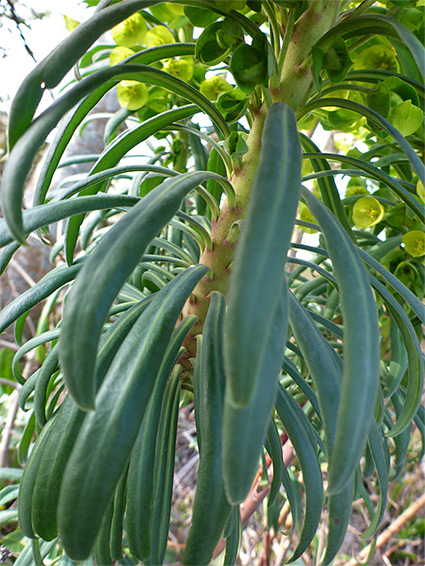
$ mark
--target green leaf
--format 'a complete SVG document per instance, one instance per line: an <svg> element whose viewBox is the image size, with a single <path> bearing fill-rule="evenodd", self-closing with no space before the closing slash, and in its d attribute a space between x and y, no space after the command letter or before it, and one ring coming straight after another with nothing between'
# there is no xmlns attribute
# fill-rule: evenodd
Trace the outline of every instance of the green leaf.
<svg viewBox="0 0 425 566"><path fill-rule="evenodd" d="M106 81L126 79L144 82L172 90L176 94L192 100L216 120L218 128L228 137L228 127L221 115L209 101L192 86L161 70L143 65L118 65L97 72L85 78L54 103L35 120L17 143L9 157L3 173L1 188L2 204L3 213L12 234L16 240L22 243L24 238L22 223L21 203L25 179L30 168L35 154L48 135L67 111L71 109L80 99L94 90Z"/></svg>
<svg viewBox="0 0 425 566"><path fill-rule="evenodd" d="M378 113L362 105L352 101L344 99L332 98L325 98L310 102L304 107L300 113L301 117L316 108L320 107L335 106L355 111L359 114L363 115L383 129L400 145L412 167L422 182L425 182L425 167L419 157L410 144L406 141L404 137L397 129Z"/></svg>
<svg viewBox="0 0 425 566"><path fill-rule="evenodd" d="M329 495L328 500L328 536L325 554L321 562L321 566L328 566L333 560L342 546L349 522L351 516L355 475L353 473L352 477L341 492Z"/></svg>
<svg viewBox="0 0 425 566"><path fill-rule="evenodd" d="M325 440L329 457L330 459L335 440L337 429L337 417L342 379L341 370L335 359L335 355L307 312L291 292L289 298L289 320L296 342L302 353L317 392L325 433Z"/></svg>
<svg viewBox="0 0 425 566"><path fill-rule="evenodd" d="M402 411L398 414L398 419L396 423L386 435L392 437L399 434L408 427L419 407L424 385L424 363L420 345L413 327L408 317L398 302L386 288L380 282L373 278L371 281L373 286L382 297L401 334L405 350L407 354L408 370L408 382Z"/></svg>
<svg viewBox="0 0 425 566"><path fill-rule="evenodd" d="M270 487L270 491L267 506L269 508L276 503L278 503L278 498L282 481L283 470L285 466L283 458L282 443L275 421L271 417L270 421L267 436L266 448L269 454L273 464L273 475Z"/></svg>
<svg viewBox="0 0 425 566"><path fill-rule="evenodd" d="M222 421L224 386L225 380L223 358L223 325L225 310L224 297L217 292L213 292L204 328L201 355L197 360L194 378L197 382L194 387L197 433L200 439L200 460L191 526L187 540L183 564L209 564L230 514L231 507L226 498L221 463L222 441Z"/></svg>
<svg viewBox="0 0 425 566"><path fill-rule="evenodd" d="M157 444L155 453L154 472L155 481L153 502L152 553L147 563L155 564L163 564L167 547L168 535L171 512L176 444L177 428L180 397L180 379L181 369L178 365L174 370L167 385L162 406L160 422L158 428Z"/></svg>
<svg viewBox="0 0 425 566"><path fill-rule="evenodd" d="M52 430L54 419L53 417L41 431L33 448L32 449L19 485L18 508L18 517L20 529L29 538L35 538L32 522L32 500L34 487L36 480L38 471L45 447Z"/></svg>
<svg viewBox="0 0 425 566"><path fill-rule="evenodd" d="M90 409L94 407L94 369L98 340L111 305L122 286L140 260L149 243L177 211L185 195L214 174L206 172L191 172L163 182L160 186L153 190L125 215L106 235L87 260L86 267L68 296L62 326L60 345L61 366L66 384L77 403L83 408ZM81 332L76 333L75 328L80 328Z"/></svg>
<svg viewBox="0 0 425 566"><path fill-rule="evenodd" d="M269 357L267 353L271 326L280 303L282 290L286 285L283 268L297 207L301 170L301 154L293 111L282 103L277 103L269 109L263 133L259 165L254 180L246 219L235 257L229 291L228 309L225 325L225 357L227 380L226 397L229 403L237 407L246 406L253 398L253 394L259 380L275 383L280 367L281 357L267 363L270 374L267 378L264 365Z"/></svg>
<svg viewBox="0 0 425 566"><path fill-rule="evenodd" d="M154 387L163 356L167 348L176 322L184 303L196 284L207 270L203 265L186 269L156 295L149 306L138 319L122 344L108 371L96 397L97 410L89 413L85 419L64 474L59 501L58 516L59 530L66 554L75 560L83 560L88 557L96 538L104 512L128 461ZM102 476L97 475L102 469Z"/></svg>
<svg viewBox="0 0 425 566"><path fill-rule="evenodd" d="M63 474L82 424L87 413L79 408L68 394L57 413L53 429L45 447L37 473L37 477L33 494L33 522L36 533L46 540L50 540L57 536L57 519L56 515ZM123 315L109 328L103 336L96 367L96 384L98 389L102 382L114 356L137 319L151 301L151 297L140 302Z"/></svg>
<svg viewBox="0 0 425 566"><path fill-rule="evenodd" d="M378 506L377 510L370 525L363 534L364 537L369 537L373 535L381 522L385 512L387 502L388 486L388 475L386 458L384 448L384 444L386 441L377 425L373 421L369 435L368 442L369 449L376 469L379 484L380 494Z"/></svg>
<svg viewBox="0 0 425 566"><path fill-rule="evenodd" d="M316 447L313 443L308 429L311 425L296 402L280 384L276 401L276 410L280 420L290 439L298 458L303 474L303 480L306 498L305 516L299 542L293 554L289 560L294 561L305 551L313 539L320 521L323 502L323 492L322 477Z"/></svg>
<svg viewBox="0 0 425 566"><path fill-rule="evenodd" d="M334 214L345 229L352 240L355 241L354 235L352 233L351 227L349 223L337 188L334 180L326 178L320 179L319 177L318 182L320 193L324 203ZM327 160L327 156L320 153L318 148L308 137L301 133L300 138L303 149L311 155L310 161L314 171L318 172L325 171L329 171L331 168Z"/></svg>
<svg viewBox="0 0 425 566"><path fill-rule="evenodd" d="M114 166L134 147L161 129L176 121L193 115L196 111L197 107L193 105L189 105L167 111L151 118L132 130L128 130L124 132L117 138L112 143L103 153L90 172L92 175ZM84 215L79 215L70 220L67 230L65 250L68 264L72 264L80 227L84 219ZM82 195L87 195L94 194L101 190L106 184L106 180L92 185L82 191Z"/></svg>
<svg viewBox="0 0 425 566"><path fill-rule="evenodd" d="M338 283L341 300L341 306L344 323L344 367L336 429L337 431L329 465L329 492L334 493L341 491L350 478L359 461L365 445L373 415L379 380L379 331L375 301L370 286L367 274L357 254L356 250L343 229L322 203L309 191L303 188L302 194L310 210L323 230L326 240L327 250L332 261L334 273Z"/></svg>
<svg viewBox="0 0 425 566"><path fill-rule="evenodd" d="M147 560L152 553L151 542L153 535L153 503L155 483L155 471L153 463L155 459L157 439L161 415L161 409L168 379L180 354L183 341L196 320L196 317L186 317L173 333L160 367L152 395L131 453L127 482L126 513L125 519L127 539L131 553L140 560Z"/></svg>
<svg viewBox="0 0 425 566"><path fill-rule="evenodd" d="M137 197L133 197L125 195L103 195L81 197L77 199L56 202L52 202L28 209L23 212L23 229L26 236L36 230L77 214L88 212L95 210L100 210L131 207L141 200ZM13 239L4 219L0 219L0 247L12 243ZM115 171L111 170L107 170L97 177L87 179L81 183L81 189L97 182L101 179L109 178L115 174L120 174ZM129 171L128 167L123 170Z"/></svg>
<svg viewBox="0 0 425 566"><path fill-rule="evenodd" d="M112 498L109 503L108 507L103 517L101 525L95 545L93 551L93 553L96 564L112 564L112 559L110 549L110 536L113 514L113 508L114 498Z"/></svg>
<svg viewBox="0 0 425 566"><path fill-rule="evenodd" d="M263 372L257 378L251 400L248 404L241 408L234 405L228 391L227 383L230 377L227 373L223 419L222 458L223 474L228 502L235 504L243 501L250 489L256 473L262 448L269 426L269 422L276 396L277 379L283 355L283 347L286 339L287 329L287 292L285 284L280 292L281 300L268 329L268 341L262 368Z"/></svg>
<svg viewBox="0 0 425 566"><path fill-rule="evenodd" d="M48 385L51 379L56 373L57 376L58 366L58 350L56 346L54 346L46 357L40 370L35 387L34 402L34 413L36 418L36 422L39 427L43 427L47 421L45 404L46 406L46 400L48 388Z"/></svg>
<svg viewBox="0 0 425 566"><path fill-rule="evenodd" d="M112 89L116 83L113 81L108 81L93 92L79 105L77 109L69 118L65 118L62 123L54 140L50 145L37 182L34 197L34 204L40 204L43 202L55 170L73 134L90 111L108 91ZM182 43L170 46L166 45L144 50L133 55L129 61L147 65L172 56L177 56L192 55L194 51L194 44Z"/></svg>
<svg viewBox="0 0 425 566"><path fill-rule="evenodd" d="M110 539L111 560L119 561L122 559L123 551L123 528L125 509L125 496L127 484L127 475L125 472L121 478L117 487L114 498L114 510L112 519Z"/></svg>
<svg viewBox="0 0 425 566"><path fill-rule="evenodd" d="M61 266L51 271L46 275L35 285L20 295L5 307L2 310L0 314L0 333L21 316L33 307L45 299L55 291L74 279L81 267L81 263L77 263L71 267Z"/></svg>
<svg viewBox="0 0 425 566"><path fill-rule="evenodd" d="M19 480L21 479L23 472L23 470L18 468L9 468L4 467L0 468L0 479L5 480L13 480L11 481Z"/></svg>

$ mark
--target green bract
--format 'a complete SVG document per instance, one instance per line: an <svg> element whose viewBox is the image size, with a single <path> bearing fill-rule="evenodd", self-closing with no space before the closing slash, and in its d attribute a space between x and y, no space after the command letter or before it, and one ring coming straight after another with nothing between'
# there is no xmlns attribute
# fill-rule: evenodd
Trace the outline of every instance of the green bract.
<svg viewBox="0 0 425 566"><path fill-rule="evenodd" d="M227 122L234 122L240 119L245 113L248 105L249 99L241 90L236 88L232 90L228 89L218 95L217 102L217 107ZM205 95L209 98L209 96Z"/></svg>
<svg viewBox="0 0 425 566"><path fill-rule="evenodd" d="M64 15L66 29L71 32L81 23L79 21L66 15Z"/></svg>
<svg viewBox="0 0 425 566"><path fill-rule="evenodd" d="M109 58L111 66L119 63L128 57L134 55L134 51L127 47L123 46L119 46L115 48L114 48L110 54Z"/></svg>
<svg viewBox="0 0 425 566"><path fill-rule="evenodd" d="M222 22L216 22L207 26L197 40L196 44L195 55L200 62L205 64L214 65L224 60L229 54L231 50L231 46L225 45L218 41L217 35L222 28Z"/></svg>
<svg viewBox="0 0 425 566"><path fill-rule="evenodd" d="M374 225L381 221L384 215L384 209L378 200L371 196L366 196L357 200L353 207L353 220L356 225L363 227L369 227Z"/></svg>
<svg viewBox="0 0 425 566"><path fill-rule="evenodd" d="M396 52L392 47L385 45L374 45L360 52L360 53L356 58L354 62L354 69L375 69L387 71L398 71L397 55Z"/></svg>
<svg viewBox="0 0 425 566"><path fill-rule="evenodd" d="M424 115L422 110L412 104L411 100L406 100L392 109L389 116L389 119L394 126L400 131L402 135L407 136L414 133L422 126Z"/></svg>
<svg viewBox="0 0 425 566"><path fill-rule="evenodd" d="M308 222L314 224L316 223L316 221L312 214L310 212L307 206L303 203L299 203L298 216L299 219L305 222ZM316 233L318 233L316 229L301 225L300 227L303 232L311 234Z"/></svg>
<svg viewBox="0 0 425 566"><path fill-rule="evenodd" d="M172 59L164 66L164 70L169 73L186 82L192 78L193 74L193 60L181 59Z"/></svg>
<svg viewBox="0 0 425 566"><path fill-rule="evenodd" d="M132 111L137 110L145 104L148 98L148 89L142 82L127 80L125 81L121 81L117 88L118 99L120 106Z"/></svg>
<svg viewBox="0 0 425 566"><path fill-rule="evenodd" d="M132 47L136 45L140 45L143 43L147 30L147 26L141 14L135 13L112 29L112 37L117 44L126 47Z"/></svg>
<svg viewBox="0 0 425 566"><path fill-rule="evenodd" d="M411 256L416 257L420 257L425 255L425 232L420 230L414 230L410 231L403 235L402 239L405 249Z"/></svg>
<svg viewBox="0 0 425 566"><path fill-rule="evenodd" d="M174 36L165 26L159 25L150 29L145 35L144 40L145 45L149 48L167 44L174 42Z"/></svg>
<svg viewBox="0 0 425 566"><path fill-rule="evenodd" d="M237 47L234 52L231 60L230 69L239 88L246 94L250 94L255 86L264 82L267 75L267 61L262 52L252 46L243 44Z"/></svg>
<svg viewBox="0 0 425 566"><path fill-rule="evenodd" d="M207 98L212 101L216 100L220 94L232 90L232 86L222 77L218 76L203 80L200 86L200 92Z"/></svg>

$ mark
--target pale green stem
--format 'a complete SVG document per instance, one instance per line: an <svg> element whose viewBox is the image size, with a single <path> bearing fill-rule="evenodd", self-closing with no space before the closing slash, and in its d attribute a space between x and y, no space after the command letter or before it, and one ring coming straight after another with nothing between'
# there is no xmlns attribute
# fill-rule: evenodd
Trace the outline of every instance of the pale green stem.
<svg viewBox="0 0 425 566"><path fill-rule="evenodd" d="M264 97L264 99L268 108L272 105L273 102L269 89L263 86L262 89Z"/></svg>
<svg viewBox="0 0 425 566"><path fill-rule="evenodd" d="M289 11L289 16L287 20L285 29L283 42L279 56L278 62L279 76L282 74L282 70L284 66L285 60L289 45L295 21L294 10Z"/></svg>
<svg viewBox="0 0 425 566"><path fill-rule="evenodd" d="M212 249L204 249L199 262L211 268L208 275L202 279L193 292L183 311L183 316L194 313L199 319L185 342L187 352L180 361L184 369L190 371L191 366L190 359L196 355L196 335L201 333L208 309L211 291L218 290L226 295L231 265L233 261L237 242L237 231L233 230L238 220L244 218L249 203L252 184L258 165L262 132L270 98L264 88L265 103L260 106L261 89L255 89L252 96L253 119L250 132L247 139L248 151L243 157L240 169L236 169L231 180L236 196L236 205L232 206L226 198L221 209L219 218L213 222L211 231ZM279 100L288 104L297 109L301 101L305 99L313 85L311 68L302 69L300 74L300 68L311 52L312 47L333 25L339 13L340 0L326 1L312 0L308 10L301 16L295 25L288 20L284 43L285 52L279 59L282 66L280 90L273 91L273 100Z"/></svg>
<svg viewBox="0 0 425 566"><path fill-rule="evenodd" d="M313 84L313 77L311 69L311 64L307 65L306 60L311 54L311 49L324 34L332 28L339 12L341 2L337 0L326 2L315 0L310 3L308 10L303 13L294 26L289 43L281 76L280 93L274 93L275 99L283 101L294 109L298 108Z"/></svg>
<svg viewBox="0 0 425 566"><path fill-rule="evenodd" d="M269 24L273 32L273 48L275 57L278 57L280 48L280 32L274 9L270 6L268 2L264 2L263 7L267 15L269 22Z"/></svg>

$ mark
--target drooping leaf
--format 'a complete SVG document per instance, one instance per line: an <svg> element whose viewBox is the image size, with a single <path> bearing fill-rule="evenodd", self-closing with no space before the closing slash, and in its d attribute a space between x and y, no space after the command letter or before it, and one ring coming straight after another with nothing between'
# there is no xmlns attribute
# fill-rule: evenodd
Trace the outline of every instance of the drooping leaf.
<svg viewBox="0 0 425 566"><path fill-rule="evenodd" d="M171 219L178 209L184 196L201 182L214 175L206 172L191 172L174 179L169 179L152 191L108 232L86 263L86 267L68 297L63 322L60 343L60 354L62 370L68 387L76 402L83 408L90 409L94 407L94 369L98 340L110 307L118 292L137 264L149 243L160 229ZM80 328L81 332L76 333L74 328ZM96 287L91 283L96 280Z"/></svg>
<svg viewBox="0 0 425 566"><path fill-rule="evenodd" d="M137 320L121 346L108 371L96 397L97 410L88 414L83 424L62 481L58 512L59 530L66 554L75 560L84 560L90 555L104 512L127 463L153 389L159 368L173 331L176 320L187 298L195 285L207 270L204 266L197 266L184 271L154 297L150 305Z"/></svg>
<svg viewBox="0 0 425 566"><path fill-rule="evenodd" d="M344 324L344 369L336 427L337 431L329 465L329 491L334 494L342 490L352 475L359 461L365 447L370 425L372 420L379 380L379 330L375 303L367 274L355 249L345 232L326 208L311 192L303 188L302 195L324 232L329 255L332 260L334 273L338 281Z"/></svg>
<svg viewBox="0 0 425 566"><path fill-rule="evenodd" d="M291 109L281 104L276 104L269 110L263 133L260 162L253 185L250 203L234 264L229 292L228 309L225 326L225 358L228 383L226 397L232 405L243 407L251 401L255 387L260 379L266 380L263 365L267 357L267 342L270 328L279 304L281 289L285 285L283 271L284 255L287 248L298 202L298 191L301 169L301 156L295 120ZM277 366L270 366L270 372L277 377L281 359L277 359Z"/></svg>

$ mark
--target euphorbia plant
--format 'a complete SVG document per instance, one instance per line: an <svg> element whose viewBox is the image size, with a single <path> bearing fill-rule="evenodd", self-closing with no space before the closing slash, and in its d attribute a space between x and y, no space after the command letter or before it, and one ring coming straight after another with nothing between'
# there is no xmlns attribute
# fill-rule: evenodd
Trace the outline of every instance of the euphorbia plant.
<svg viewBox="0 0 425 566"><path fill-rule="evenodd" d="M15 365L22 407L35 415L33 447L19 450L24 469L18 496L19 527L31 541L35 563L50 552L58 535L63 555L80 562L93 555L97 564L125 561L163 564L168 539L178 408L193 401L201 463L183 564L208 564L221 538L227 541L225 564L236 562L240 529L239 505L245 500L265 452L271 457L273 475L268 502L270 521L276 527L281 507L287 500L300 537L290 559L294 560L307 550L318 528L323 508L328 509L328 540L322 563L329 564L339 551L349 520L353 499L364 497L371 517L366 536L375 534L386 508L388 481L402 474L413 424L424 434L424 410L420 403L423 385L421 338L424 238L423 183L423 2L290 0L221 2L133 0L86 2L97 10L27 76L14 101L9 120L9 155L2 182L1 270L29 234L68 218L62 239L52 247L53 271L0 313L2 331L16 321L19 340L28 310L47 298L50 310L63 301L63 313L52 327L22 345L14 359L45 343L47 355L41 366L26 382ZM101 98L116 86L120 107L105 126L105 148L85 177L55 188L54 177L69 141ZM39 148L57 125L59 131L49 148L36 186L33 208L20 210L26 175ZM310 137L318 125L351 134L345 152L322 153ZM297 469L302 471L305 499L302 507L282 457L282 442L292 442ZM56 87L74 65L76 76L48 109L35 115L45 90ZM291 243L295 226L318 234L318 245ZM361 478L371 476L380 496L374 509ZM107 44L92 45L110 29ZM151 156L127 159L135 150ZM289 249L309 251L308 260Z"/></svg>

